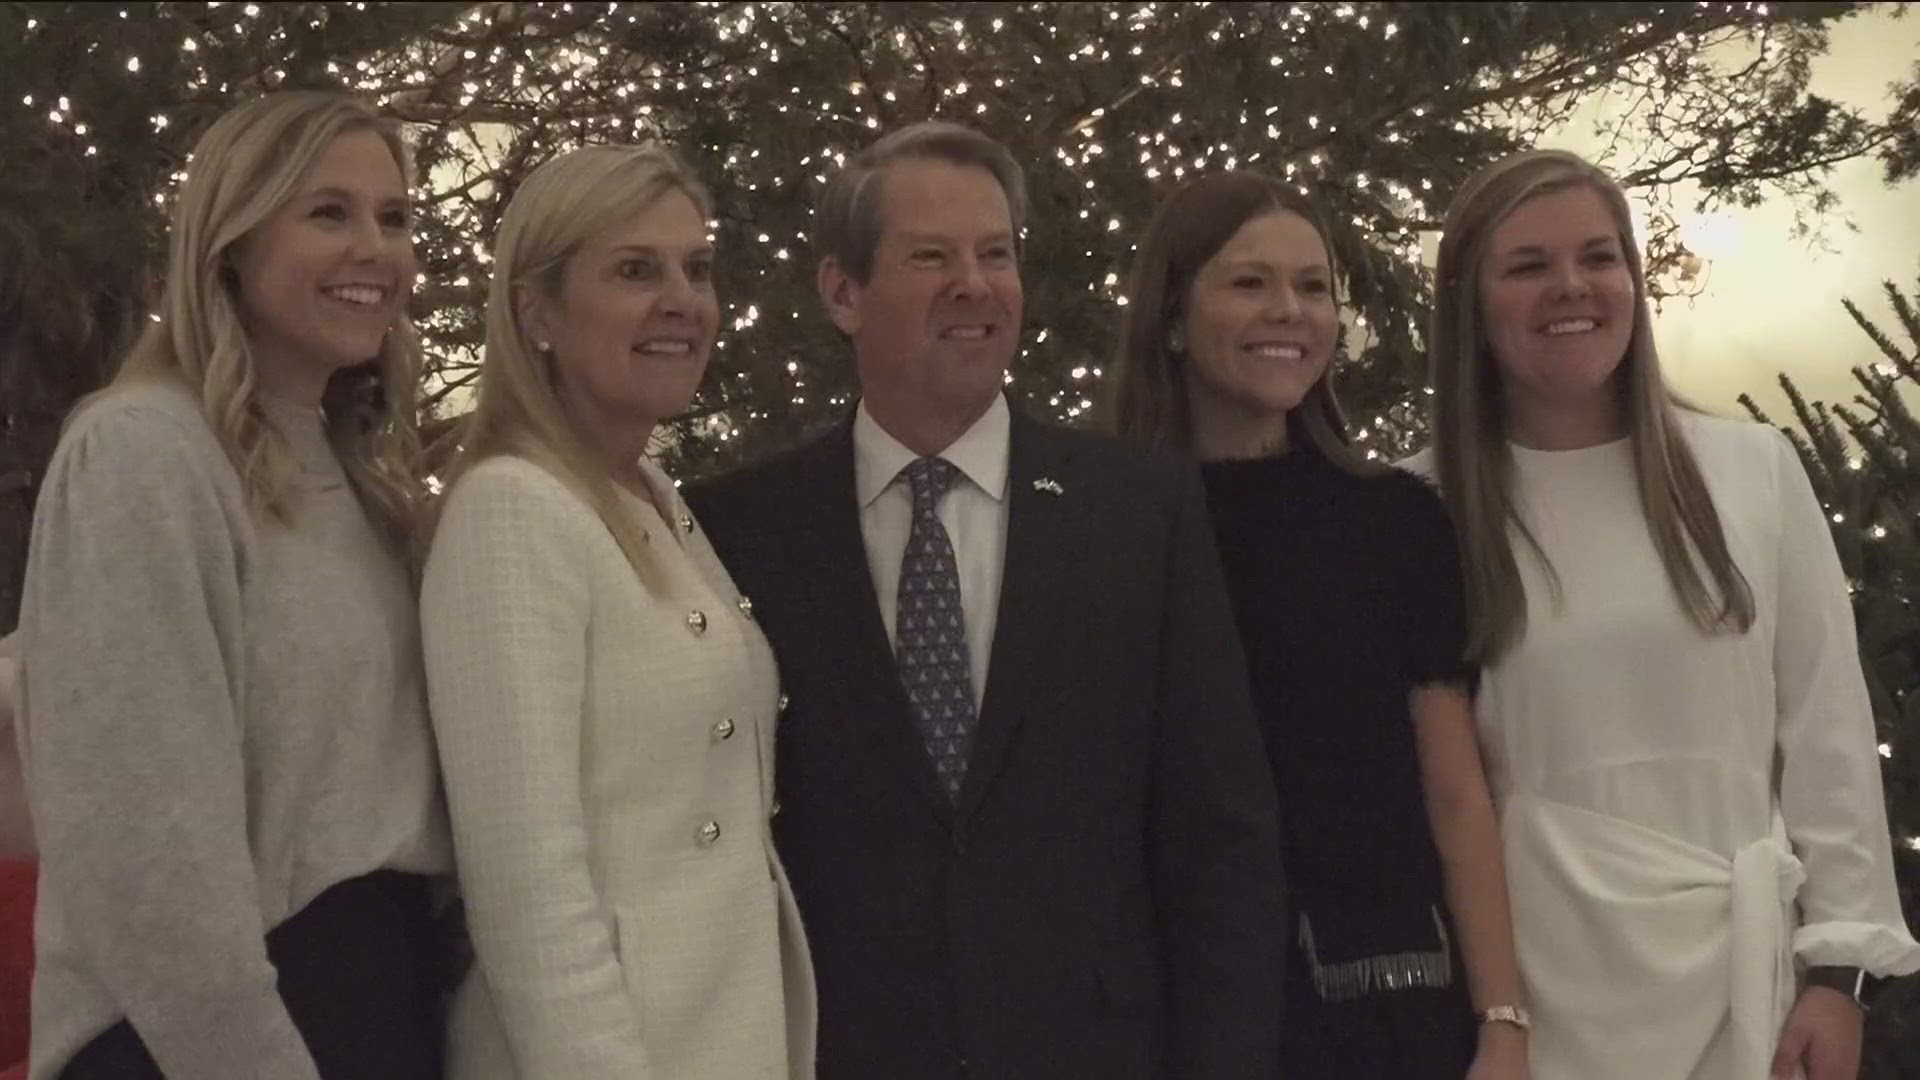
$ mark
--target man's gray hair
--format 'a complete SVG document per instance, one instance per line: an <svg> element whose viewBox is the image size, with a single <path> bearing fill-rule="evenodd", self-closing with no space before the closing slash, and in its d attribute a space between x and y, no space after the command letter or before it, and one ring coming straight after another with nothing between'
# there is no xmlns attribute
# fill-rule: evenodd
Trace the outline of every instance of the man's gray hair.
<svg viewBox="0 0 1920 1080"><path fill-rule="evenodd" d="M901 128L855 154L827 184L816 207L815 246L820 259L833 258L840 268L862 284L869 278L882 229L879 179L890 165L906 159L929 159L960 166L980 168L992 174L1004 190L1017 246L1026 215L1026 191L1023 172L1010 151L1001 143L970 128L945 121L925 121Z"/></svg>

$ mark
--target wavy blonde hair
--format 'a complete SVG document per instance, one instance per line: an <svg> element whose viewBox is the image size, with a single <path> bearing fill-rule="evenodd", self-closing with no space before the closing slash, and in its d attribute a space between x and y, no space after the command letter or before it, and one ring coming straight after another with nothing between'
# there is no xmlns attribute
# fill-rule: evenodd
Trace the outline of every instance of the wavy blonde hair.
<svg viewBox="0 0 1920 1080"><path fill-rule="evenodd" d="M1619 243L1635 282L1634 322L1629 343L1613 381L1622 399L1644 516L1672 588L1692 622L1707 632L1750 629L1756 615L1749 583L1732 558L1718 512L1678 419L1679 410L1698 411L1678 399L1663 380L1653 337L1643 264L1624 191L1605 172L1577 155L1557 150L1535 150L1510 156L1479 171L1458 193L1447 213L1436 270L1437 286L1427 350L1435 392L1429 409L1436 476L1459 533L1469 610L1469 658L1489 664L1515 645L1525 630L1527 599L1508 530L1518 531L1538 558L1558 599L1560 580L1541 546L1516 511L1512 492L1514 470L1501 374L1483 325L1479 277L1494 231L1522 202L1582 186L1599 194L1613 215ZM1710 590L1699 565L1713 578Z"/></svg>
<svg viewBox="0 0 1920 1080"><path fill-rule="evenodd" d="M540 466L597 512L642 580L652 591L664 592L665 583L648 551L644 526L618 496L619 487L604 459L583 440L561 398L557 371L550 356L538 350L524 314L533 290L548 299L559 299L568 263L590 239L677 191L689 197L704 218L712 214L708 194L684 162L667 148L652 144L641 146L592 145L559 155L533 170L511 198L495 239L493 275L489 286L485 348L476 406L458 433L459 447L444 475L449 488L477 463L497 455L517 456Z"/></svg>
<svg viewBox="0 0 1920 1080"><path fill-rule="evenodd" d="M277 92L230 110L209 127L194 149L171 222L164 292L157 320L148 325L127 356L112 385L159 381L181 383L197 396L243 485L249 507L289 523L295 512L291 482L298 468L284 439L264 421L257 397L257 369L243 325L230 256L235 244L293 199L318 156L342 133L372 130L387 144L404 178L410 171L409 155L396 127L358 99L322 90ZM416 409L421 350L404 314L390 330L377 357L335 373L322 400L330 439L359 500L393 542L407 549L416 533L421 490L415 471L419 455Z"/></svg>

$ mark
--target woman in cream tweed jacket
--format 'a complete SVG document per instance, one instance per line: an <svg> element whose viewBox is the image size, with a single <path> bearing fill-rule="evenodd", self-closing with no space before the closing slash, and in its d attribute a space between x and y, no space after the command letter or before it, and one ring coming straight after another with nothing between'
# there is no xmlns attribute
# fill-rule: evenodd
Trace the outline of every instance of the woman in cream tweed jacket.
<svg viewBox="0 0 1920 1080"><path fill-rule="evenodd" d="M429 685L477 964L454 1006L449 1067L453 1080L811 1080L815 1003L805 941L791 891L771 844L774 728L780 698L774 659L749 610L669 480L642 455L656 420L684 409L700 378L717 323L703 193L673 157L658 149L597 147L571 152L537 169L514 197L499 232L480 400L436 529L421 599Z"/></svg>

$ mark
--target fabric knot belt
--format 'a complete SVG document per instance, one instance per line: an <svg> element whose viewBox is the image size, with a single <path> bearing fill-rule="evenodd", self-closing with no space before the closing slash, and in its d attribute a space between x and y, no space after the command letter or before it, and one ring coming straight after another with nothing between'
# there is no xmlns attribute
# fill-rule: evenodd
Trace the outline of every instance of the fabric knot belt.
<svg viewBox="0 0 1920 1080"><path fill-rule="evenodd" d="M1791 945L1790 911L1805 876L1804 866L1789 848L1782 819L1775 813L1772 835L1751 843L1737 851L1730 866L1731 937L1729 965L1731 1022L1741 1076L1766 1077L1775 1052L1780 1023L1795 994L1795 975Z"/></svg>
<svg viewBox="0 0 1920 1080"><path fill-rule="evenodd" d="M1588 1080L1644 1080L1651 1075L1691 1075L1708 1054L1729 1058L1712 1075L1765 1078L1796 986L1793 958L1794 901L1806 874L1786 839L1784 823L1776 811L1767 834L1726 855L1632 820L1520 792L1504 806L1503 829L1515 915L1515 939L1536 1022L1530 1055L1536 1076L1576 1076ZM1634 1038L1624 1046L1619 1034L1628 1030ZM1728 1038L1715 1039L1724 1023Z"/></svg>

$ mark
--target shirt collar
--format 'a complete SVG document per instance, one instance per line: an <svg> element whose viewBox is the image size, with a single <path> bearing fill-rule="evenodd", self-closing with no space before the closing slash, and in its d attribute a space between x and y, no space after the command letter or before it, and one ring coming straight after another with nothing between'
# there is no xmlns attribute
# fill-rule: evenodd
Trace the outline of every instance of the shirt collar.
<svg viewBox="0 0 1920 1080"><path fill-rule="evenodd" d="M996 394L989 407L966 432L939 454L985 493L999 502L1005 495L1010 455L1010 412L1003 395ZM901 471L919 457L882 428L870 414L863 399L857 409L853 427L856 490L861 508L867 507L898 477Z"/></svg>

